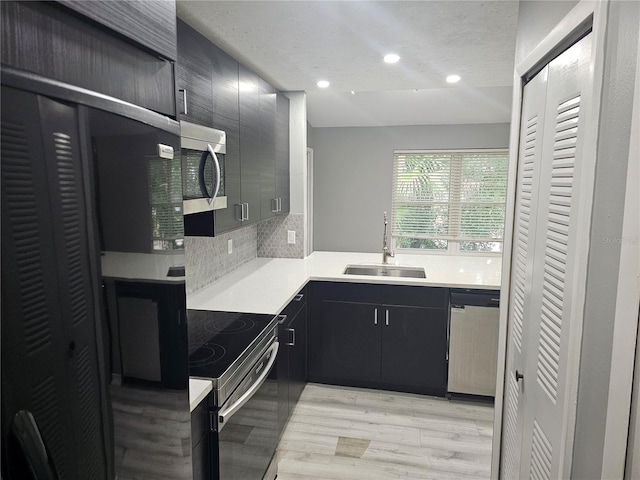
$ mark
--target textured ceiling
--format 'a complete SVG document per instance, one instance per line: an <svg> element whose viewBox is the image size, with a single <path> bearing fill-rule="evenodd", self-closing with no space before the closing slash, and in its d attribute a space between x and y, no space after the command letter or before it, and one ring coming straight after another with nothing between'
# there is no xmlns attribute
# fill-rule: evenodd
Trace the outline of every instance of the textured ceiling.
<svg viewBox="0 0 640 480"><path fill-rule="evenodd" d="M326 1L216 1L178 0L178 16L209 38L220 47L282 90L308 92L308 119L313 126L393 125L425 124L509 122L518 5L517 1ZM398 53L402 59L395 65L384 64L381 57L390 52ZM455 85L447 85L445 76L452 73L460 74L462 81ZM315 84L320 78L331 81L330 89L320 90Z"/></svg>

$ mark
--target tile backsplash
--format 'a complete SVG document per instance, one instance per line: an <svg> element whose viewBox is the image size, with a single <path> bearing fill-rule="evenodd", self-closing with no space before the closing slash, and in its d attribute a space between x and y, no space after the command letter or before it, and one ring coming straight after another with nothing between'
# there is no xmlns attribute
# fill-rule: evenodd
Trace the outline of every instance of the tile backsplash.
<svg viewBox="0 0 640 480"><path fill-rule="evenodd" d="M235 270L245 263L256 258L257 254L257 225L253 225L212 237L185 237L186 287L187 294L193 293ZM228 239L232 239L232 254L228 253Z"/></svg>
<svg viewBox="0 0 640 480"><path fill-rule="evenodd" d="M257 257L279 258L304 258L304 214L289 214L285 216L279 216L258 224ZM287 239L288 231L295 231L295 244L288 244Z"/></svg>
<svg viewBox="0 0 640 480"><path fill-rule="evenodd" d="M258 257L279 258L304 258L304 214L290 214L285 216L279 216L269 220L213 237L185 237L186 287L187 294L191 294L205 287L211 283L227 275L246 263ZM287 244L287 231L295 231L295 244ZM232 239L232 253L228 254L228 242Z"/></svg>

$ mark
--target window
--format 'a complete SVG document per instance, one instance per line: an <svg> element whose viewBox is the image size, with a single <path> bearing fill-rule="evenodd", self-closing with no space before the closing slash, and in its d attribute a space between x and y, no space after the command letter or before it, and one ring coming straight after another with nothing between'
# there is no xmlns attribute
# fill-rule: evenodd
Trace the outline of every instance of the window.
<svg viewBox="0 0 640 480"><path fill-rule="evenodd" d="M508 154L506 150L478 150L474 151L395 151L393 166L392 233L396 249L415 249L455 253L502 252L507 182Z"/></svg>

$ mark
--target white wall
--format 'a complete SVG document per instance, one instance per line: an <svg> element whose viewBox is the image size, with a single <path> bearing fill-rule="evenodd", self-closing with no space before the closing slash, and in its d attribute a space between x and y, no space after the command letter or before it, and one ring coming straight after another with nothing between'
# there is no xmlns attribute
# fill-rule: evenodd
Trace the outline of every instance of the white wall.
<svg viewBox="0 0 640 480"><path fill-rule="evenodd" d="M383 211L391 211L392 170L393 150L406 149L507 148L509 139L509 124L476 124L470 125L454 125L377 127L313 128L310 144L314 149L314 250L376 252L382 251Z"/></svg>

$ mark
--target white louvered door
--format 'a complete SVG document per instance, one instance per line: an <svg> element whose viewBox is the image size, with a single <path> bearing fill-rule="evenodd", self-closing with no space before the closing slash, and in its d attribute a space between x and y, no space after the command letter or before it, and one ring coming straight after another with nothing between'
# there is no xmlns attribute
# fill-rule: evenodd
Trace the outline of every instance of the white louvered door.
<svg viewBox="0 0 640 480"><path fill-rule="evenodd" d="M586 97L591 85L591 36L587 35L552 61L525 86L519 157L515 231L512 255L512 281L509 302L509 348L505 389L505 431L502 460L502 478L558 479L566 477L568 466L564 464L565 449L571 445L573 426L567 414L571 395L567 377L572 342L580 340L572 338L572 325L576 316L581 314L582 307L573 301L580 279L575 278L576 262L583 260L577 247L577 204L593 192L580 192L581 174L581 149ZM516 380L516 371L524 377ZM532 130L535 124L535 141Z"/></svg>
<svg viewBox="0 0 640 480"><path fill-rule="evenodd" d="M523 373L527 354L527 344L523 344L523 340L528 337L525 331L530 325L529 317L525 314L530 310L531 291L533 272L533 258L537 217L537 204L541 154L547 84L547 66L526 85L523 94L522 117L518 163L516 214L511 271L511 292L509 313L508 362L509 369L505 383L505 417L503 444L502 478L515 478L519 477L522 437L523 416L518 414L525 406L516 372Z"/></svg>

